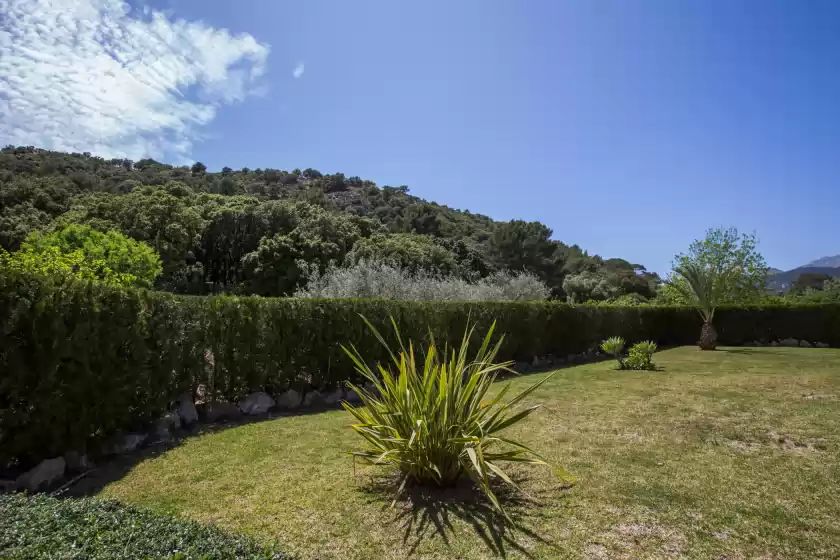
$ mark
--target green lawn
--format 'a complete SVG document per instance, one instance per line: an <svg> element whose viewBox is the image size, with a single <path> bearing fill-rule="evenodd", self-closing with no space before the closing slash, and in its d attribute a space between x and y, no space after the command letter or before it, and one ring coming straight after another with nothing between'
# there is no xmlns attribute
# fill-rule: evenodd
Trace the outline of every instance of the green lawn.
<svg viewBox="0 0 840 560"><path fill-rule="evenodd" d="M103 495L209 523L281 544L281 549L303 558L404 558L411 552L422 558L487 558L503 553L510 557L563 558L674 558L721 559L836 558L840 547L840 350L785 348L742 348L708 352L686 347L655 354L660 372L621 372L608 362L563 369L529 399L546 407L510 432L577 477L576 485L568 488L550 468L525 466L515 469L524 492L507 495L507 507L517 521L517 528L505 528L469 487L442 492L416 492L390 509L388 485L393 478L387 471L355 468L347 452L358 442L347 426L350 416L342 411L279 418L197 437L160 456L138 465L123 479L105 488ZM517 378L513 383L524 386L545 374Z"/></svg>

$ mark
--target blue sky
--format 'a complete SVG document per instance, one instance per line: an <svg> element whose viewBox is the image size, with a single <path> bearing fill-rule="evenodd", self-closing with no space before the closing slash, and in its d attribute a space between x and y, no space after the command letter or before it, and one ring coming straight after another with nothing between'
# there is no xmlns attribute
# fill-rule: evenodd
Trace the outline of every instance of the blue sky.
<svg viewBox="0 0 840 560"><path fill-rule="evenodd" d="M217 79L212 113L198 115L181 128L162 131L149 124L144 137L169 160L192 158L210 166L304 168L362 176L383 185L407 185L416 196L497 218L539 220L553 228L555 238L605 256L620 256L665 274L672 257L711 226L724 225L757 232L769 265L787 269L840 250L840 159L835 154L840 143L840 2L818 1L650 0L489 2L476 0L452 2L221 0L154 0L150 5L169 21L197 22L208 29L250 36L259 46L237 42L246 66L257 69L240 83L235 64L226 69L237 88L221 95ZM217 50L208 47L192 54L210 60ZM156 134L167 134L168 145L154 145ZM181 84L182 95L203 95ZM126 154L143 149L132 143Z"/></svg>

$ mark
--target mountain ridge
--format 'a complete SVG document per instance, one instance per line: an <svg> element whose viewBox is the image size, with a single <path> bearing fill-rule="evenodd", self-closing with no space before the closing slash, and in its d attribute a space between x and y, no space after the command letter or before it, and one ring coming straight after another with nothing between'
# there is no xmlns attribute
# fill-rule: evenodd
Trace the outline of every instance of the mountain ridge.
<svg viewBox="0 0 840 560"><path fill-rule="evenodd" d="M817 267L836 268L840 268L840 254L836 255L823 257L804 265L804 267Z"/></svg>

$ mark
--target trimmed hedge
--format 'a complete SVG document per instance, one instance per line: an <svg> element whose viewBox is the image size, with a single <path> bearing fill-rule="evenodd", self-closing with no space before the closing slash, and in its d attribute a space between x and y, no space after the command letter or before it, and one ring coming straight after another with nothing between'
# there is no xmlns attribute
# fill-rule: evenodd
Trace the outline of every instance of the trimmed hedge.
<svg viewBox="0 0 840 560"><path fill-rule="evenodd" d="M650 306L573 306L555 302L497 303L419 302L370 300L267 299L256 297L184 297L165 293L116 288L82 280L46 278L5 272L0 280L0 467L17 457L24 465L71 450L85 451L115 432L142 429L168 410L175 396L204 384L214 399L233 401L256 389L276 393L290 388L333 388L354 376L352 367L339 345L353 344L371 362L388 358L358 316L362 313L386 335L390 332L389 315L395 318L403 335L420 344L432 331L438 341L459 342L469 318L478 324L477 339L495 319L506 340L498 359L519 361L550 355L560 357L589 351L610 335L623 336L629 343L650 339L662 346L694 344L700 331L700 317L694 309ZM840 345L840 305L801 307L720 309L716 321L722 344L792 337Z"/></svg>
<svg viewBox="0 0 840 560"><path fill-rule="evenodd" d="M256 542L252 538L232 535L215 527L159 515L144 509L96 499L59 499L45 495L29 496L14 494L0 496L0 558L11 560L84 559L114 560L163 558L175 560L226 560L232 558L250 560L283 560L286 556Z"/></svg>

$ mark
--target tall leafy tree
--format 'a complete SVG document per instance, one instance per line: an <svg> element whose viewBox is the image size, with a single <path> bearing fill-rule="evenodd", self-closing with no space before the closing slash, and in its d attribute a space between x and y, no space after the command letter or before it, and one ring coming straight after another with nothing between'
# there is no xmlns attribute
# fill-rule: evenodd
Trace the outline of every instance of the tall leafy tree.
<svg viewBox="0 0 840 560"><path fill-rule="evenodd" d="M360 240L354 247L348 258L353 262L358 262L363 260L381 262L412 271L421 270L446 274L456 273L458 265L456 256L453 252L438 244L430 237L424 235L406 234L375 234L369 238Z"/></svg>
<svg viewBox="0 0 840 560"><path fill-rule="evenodd" d="M745 303L762 299L766 295L769 270L763 257L757 249L757 239L755 234L741 234L737 228L714 228L707 230L705 238L692 242L687 253L677 255L674 260L673 271L663 291L664 299L678 303L691 303L685 294L691 289L686 285L687 279L678 271L691 264L711 271L714 275L720 304L730 304Z"/></svg>
<svg viewBox="0 0 840 560"><path fill-rule="evenodd" d="M0 264L13 269L40 274L65 274L98 280L115 285L151 288L162 269L160 258L151 247L126 237L116 231L100 232L88 226L71 224L46 234L36 232L27 237L19 251L12 253L0 252Z"/></svg>
<svg viewBox="0 0 840 560"><path fill-rule="evenodd" d="M803 294L812 290L823 290L827 281L831 279L830 275L823 273L818 273L808 272L800 275L793 283L790 291L795 294Z"/></svg>

